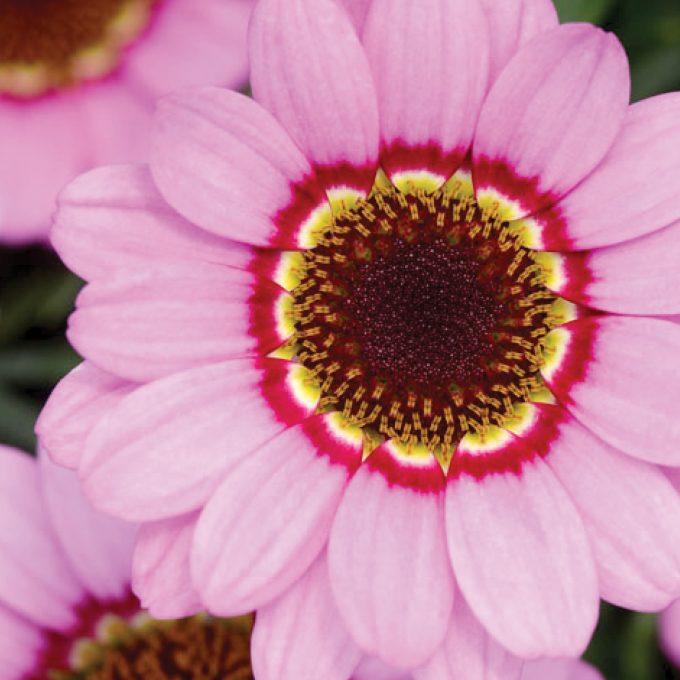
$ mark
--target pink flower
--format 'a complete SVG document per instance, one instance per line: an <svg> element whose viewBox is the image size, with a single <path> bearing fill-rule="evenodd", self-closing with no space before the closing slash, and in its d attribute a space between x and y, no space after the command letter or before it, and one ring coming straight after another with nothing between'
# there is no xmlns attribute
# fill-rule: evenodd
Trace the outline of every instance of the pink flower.
<svg viewBox="0 0 680 680"><path fill-rule="evenodd" d="M298 649L289 656L262 653L259 680L304 677L306 648L321 650L329 680L344 677L338 651L374 655L421 680L446 677L517 677L521 658L580 656L596 623L599 598L642 611L660 610L680 594L680 498L657 464L680 465L680 385L669 377L679 364L680 327L654 316L680 313L678 163L680 97L674 93L629 106L627 57L615 37L589 25L558 25L553 6L545 1L384 0L350 16L332 0L260 0L250 29L251 75L255 100L217 89L200 89L164 99L155 120L150 167L104 168L83 176L64 191L51 239L66 263L89 282L70 320L69 339L87 361L58 386L37 427L54 460L78 469L87 493L101 510L144 525L135 560L139 591L151 607L162 601L163 577L138 566L191 552L191 575L206 607L222 616L258 609L255 650Z"/></svg>
<svg viewBox="0 0 680 680"><path fill-rule="evenodd" d="M156 97L180 87L214 84L240 88L247 82L246 27L254 0L73 0L69 2L4 2L0 24L0 134L3 143L0 158L0 242L17 244L46 239L57 191L80 173L95 165L146 160L150 119Z"/></svg>

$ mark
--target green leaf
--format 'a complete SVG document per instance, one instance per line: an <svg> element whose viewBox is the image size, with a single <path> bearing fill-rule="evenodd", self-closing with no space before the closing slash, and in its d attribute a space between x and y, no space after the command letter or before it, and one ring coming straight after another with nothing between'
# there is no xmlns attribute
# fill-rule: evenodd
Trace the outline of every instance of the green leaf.
<svg viewBox="0 0 680 680"><path fill-rule="evenodd" d="M555 0L555 4L561 21L566 22L583 21L598 24L602 23L614 6L617 0Z"/></svg>

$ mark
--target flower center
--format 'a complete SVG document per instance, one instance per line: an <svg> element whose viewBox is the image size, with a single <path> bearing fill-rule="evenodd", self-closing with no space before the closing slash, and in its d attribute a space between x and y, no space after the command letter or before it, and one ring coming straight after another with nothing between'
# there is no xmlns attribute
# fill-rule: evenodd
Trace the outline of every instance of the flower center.
<svg viewBox="0 0 680 680"><path fill-rule="evenodd" d="M535 257L495 212L481 208L472 197L455 197L445 192L405 194L394 188L376 190L369 199L337 217L312 250L306 251L301 282L292 292L298 360L314 375L321 388L320 410L340 411L351 423L388 438L450 454L459 440L468 432L482 433L492 425L502 426L513 413L515 403L527 400L544 385L540 376L543 337L559 323L552 312L556 297L545 287L545 273Z"/></svg>
<svg viewBox="0 0 680 680"><path fill-rule="evenodd" d="M114 69L119 60L121 51L141 33L148 23L153 5L158 0L0 0L0 93L22 98L37 96L55 88L65 88L87 79L101 77Z"/></svg>
<svg viewBox="0 0 680 680"><path fill-rule="evenodd" d="M81 607L79 624L67 634L49 633L38 667L28 680L136 680L140 678L152 678L161 680L253 680L249 653L252 618L220 619L204 615L172 621L157 621L140 612L137 599L131 595L126 601L107 605L92 601Z"/></svg>

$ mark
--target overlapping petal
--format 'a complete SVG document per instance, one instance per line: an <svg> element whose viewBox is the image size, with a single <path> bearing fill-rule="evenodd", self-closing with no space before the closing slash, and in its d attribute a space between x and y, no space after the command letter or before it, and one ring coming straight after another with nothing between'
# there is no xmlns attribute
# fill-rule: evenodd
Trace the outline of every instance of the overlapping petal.
<svg viewBox="0 0 680 680"><path fill-rule="evenodd" d="M480 680L519 680L522 670L522 661L508 652L494 640L474 616L463 597L459 596L455 600L448 631L441 646L423 667L414 671L413 676L414 680L466 680L473 678Z"/></svg>
<svg viewBox="0 0 680 680"><path fill-rule="evenodd" d="M132 586L142 605L155 618L179 618L192 615L204 608L199 596L193 586L190 570L190 554L195 528L199 513L193 513L155 522L147 522L141 526L134 549L132 568Z"/></svg>
<svg viewBox="0 0 680 680"><path fill-rule="evenodd" d="M449 178L462 162L470 145L479 110L487 88L489 41L486 18L477 0L423 0L416 3L405 0L374 0L363 34L363 40L375 81L379 107L382 150L381 165L394 177L403 170L427 170L442 176L442 182Z"/></svg>
<svg viewBox="0 0 680 680"><path fill-rule="evenodd" d="M592 174L560 202L559 210L564 221L570 247L578 250L615 244L652 232L680 219L678 200L680 196L676 180L680 167L680 93L669 93L633 104L628 110L619 133L612 147ZM550 231L546 235L546 247L551 247Z"/></svg>
<svg viewBox="0 0 680 680"><path fill-rule="evenodd" d="M296 247L296 243L280 228L290 226L276 223L277 216L295 199L308 203L308 212L318 205L319 196L294 194L294 185L304 180L312 171L304 156L273 117L263 108L246 96L216 88L200 88L166 97L159 102L152 141L151 168L155 182L166 200L181 214L192 222L216 234L254 245Z"/></svg>
<svg viewBox="0 0 680 680"><path fill-rule="evenodd" d="M446 554L443 520L443 494L425 495L411 489L390 485L382 475L363 465L350 482L335 519L329 545L329 560L331 580L338 606L352 634L366 653L376 655L396 668L411 668L425 662L442 640L447 628L454 596L454 581Z"/></svg>
<svg viewBox="0 0 680 680"><path fill-rule="evenodd" d="M488 21L490 38L490 74L489 83L493 83L508 62L521 47L538 34L555 28L559 22L556 10L552 0L508 0L502 3L495 0L479 0Z"/></svg>
<svg viewBox="0 0 680 680"><path fill-rule="evenodd" d="M83 362L63 378L53 391L45 405L36 423L36 431L42 446L56 463L71 468L77 468L85 450L85 442L95 424L105 416L125 396L134 388L133 384L118 377L105 372L88 362Z"/></svg>
<svg viewBox="0 0 680 680"><path fill-rule="evenodd" d="M324 429L323 416L289 429L265 443L227 473L222 483L205 506L198 524L194 542L193 575L204 601L211 611L224 615L241 614L257 608L280 594L305 572L325 545L335 513L350 474L346 467L334 464L316 448L306 431ZM356 450L356 465L361 453Z"/></svg>
<svg viewBox="0 0 680 680"><path fill-rule="evenodd" d="M254 11L250 33L251 81L254 97L273 113L315 167L328 170L327 186L347 185L368 191L372 184L377 162L379 134L376 95L367 59L347 12L334 0L261 0ZM342 171L343 164L351 167L349 172Z"/></svg>
<svg viewBox="0 0 680 680"><path fill-rule="evenodd" d="M680 350L680 326L669 321L646 318L603 316L573 322L554 331L561 338L566 349L564 362L557 372L543 373L553 392L585 426L612 446L640 459L667 465L680 465L680 386L677 380L669 379Z"/></svg>
<svg viewBox="0 0 680 680"><path fill-rule="evenodd" d="M540 34L524 46L508 64L493 86L481 110L473 146L473 176L478 197L490 192L499 193L517 204L516 218L550 205L581 181L597 166L614 142L627 110L630 86L626 54L615 37L589 25L566 24Z"/></svg>
<svg viewBox="0 0 680 680"><path fill-rule="evenodd" d="M175 262L166 264L163 268L91 283L78 295L76 312L70 316L67 335L73 346L89 360L105 370L131 381L143 382L189 368L255 354L259 340L249 333L251 314L263 314L264 300L255 301L255 277L247 271L221 265ZM261 283L258 288L260 299L270 292L270 306L283 291L273 284ZM282 341L277 338L272 340L270 350L275 349Z"/></svg>
<svg viewBox="0 0 680 680"><path fill-rule="evenodd" d="M568 278L557 292L574 301L586 304L597 309L620 314L671 315L680 313L680 277L676 264L680 257L680 220L648 235L616 245L595 250L589 253L577 253L564 256L567 269L584 272L585 275Z"/></svg>
<svg viewBox="0 0 680 680"><path fill-rule="evenodd" d="M190 512L202 505L219 485L223 474L261 444L285 428L285 423L278 420L263 400L261 389L265 378L253 360L235 360L183 372L141 387L125 398L90 435L80 469L87 493L100 509L131 521L153 521ZM280 373L270 379L283 382L286 377Z"/></svg>
<svg viewBox="0 0 680 680"><path fill-rule="evenodd" d="M561 424L559 438L552 444L547 463L568 492L583 519L597 565L601 594L604 599L620 606L643 611L655 611L663 608L680 596L680 497L661 471L656 467L636 460L616 451L572 419L565 419Z"/></svg>
<svg viewBox="0 0 680 680"><path fill-rule="evenodd" d="M490 633L511 652L523 657L579 655L586 648L598 616L598 585L594 562L583 524L575 507L557 479L544 462L539 458L522 466L521 474L507 473L490 475L481 482L469 476L463 476L450 482L446 494L446 525L450 556L460 588L474 613Z"/></svg>
<svg viewBox="0 0 680 680"><path fill-rule="evenodd" d="M272 603L261 608L258 612L253 633L252 647L253 669L259 680L298 680L302 678L322 678L326 680L348 680L361 658L361 652L342 622L331 591L326 557L323 553L304 575L290 588Z"/></svg>
<svg viewBox="0 0 680 680"><path fill-rule="evenodd" d="M198 263L203 262L241 267L246 266L251 256L249 250L243 246L212 235L188 222L172 209L159 193L146 166L120 165L99 168L84 174L69 184L59 197L59 207L51 233L51 241L62 259L70 269L88 281L108 278L121 272L136 273L144 270L153 259L188 261Z"/></svg>

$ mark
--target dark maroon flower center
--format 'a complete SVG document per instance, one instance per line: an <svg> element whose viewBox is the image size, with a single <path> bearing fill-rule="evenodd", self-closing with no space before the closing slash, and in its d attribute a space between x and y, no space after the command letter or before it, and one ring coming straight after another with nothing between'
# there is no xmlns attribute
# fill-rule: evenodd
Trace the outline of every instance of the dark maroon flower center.
<svg viewBox="0 0 680 680"><path fill-rule="evenodd" d="M480 375L482 368L480 359L492 351L491 332L505 311L505 306L498 301L491 285L481 279L479 261L462 249L452 248L441 239L412 244L395 240L390 251L369 264L360 265L350 284L344 308L350 320L368 371L387 378L395 385L406 387L410 384L425 385L450 381L467 382Z"/></svg>
<svg viewBox="0 0 680 680"><path fill-rule="evenodd" d="M118 52L142 30L148 19L150 9L157 0L0 0L0 91L19 96L31 96L55 87L63 87L110 70L118 56Z"/></svg>
<svg viewBox="0 0 680 680"><path fill-rule="evenodd" d="M137 598L130 593L125 599L113 602L87 601L77 611L77 622L71 630L63 633L47 632L40 660L27 680L127 680L150 678L161 680L253 680L250 656L250 639L253 618L223 619L203 615L172 621L156 621L141 612Z"/></svg>
<svg viewBox="0 0 680 680"><path fill-rule="evenodd" d="M543 339L556 324L552 309L555 298L545 286L545 273L532 252L522 246L508 224L469 197L455 197L444 192L404 194L393 188L376 191L367 201L337 217L314 249L306 252L302 282L293 292L298 360L317 378L321 389L320 409L341 411L353 424L372 430L383 438L392 438L450 452L468 431L482 432L491 425L502 425L520 401L529 401L532 393L544 386L540 375Z"/></svg>

